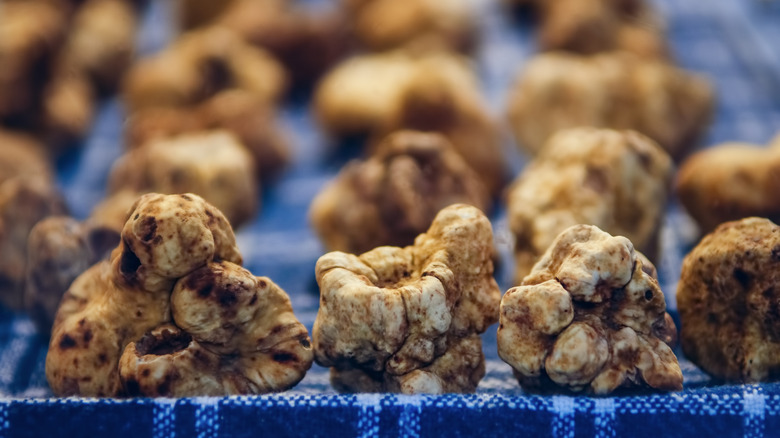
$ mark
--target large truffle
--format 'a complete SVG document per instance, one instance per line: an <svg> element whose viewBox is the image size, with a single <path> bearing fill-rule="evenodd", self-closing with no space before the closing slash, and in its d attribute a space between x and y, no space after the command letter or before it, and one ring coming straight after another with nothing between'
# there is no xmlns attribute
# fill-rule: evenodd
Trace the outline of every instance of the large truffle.
<svg viewBox="0 0 780 438"><path fill-rule="evenodd" d="M523 389L546 392L569 391L608 394L620 388L648 388L667 391L681 389L683 377L675 355L665 341L670 341L675 330L667 316L664 296L656 280L644 270L644 261L638 257L630 241L622 236L614 237L590 225L576 225L562 232L522 284L507 291L502 299L497 342L499 356L511 366Z"/></svg>
<svg viewBox="0 0 780 438"><path fill-rule="evenodd" d="M315 358L320 365L331 367L331 382L340 391L431 393L474 391L486 370L479 335L497 320L500 293L493 276L493 253L492 230L488 219L475 207L458 204L442 209L427 232L418 236L414 245L404 248L384 246L358 256L340 252L325 253L317 262L316 275L320 290L320 308L313 327Z"/></svg>
<svg viewBox="0 0 780 438"><path fill-rule="evenodd" d="M764 218L746 218L741 220L723 223L707 236L685 257L677 290L677 302L681 323L681 344L686 357L713 376L730 381L755 382L776 379L780 376L780 286L777 273L780 269L780 227Z"/></svg>
<svg viewBox="0 0 780 438"><path fill-rule="evenodd" d="M157 140L124 155L113 165L109 179L109 193L114 194L129 190L139 193L153 192L168 193L182 193L191 192L199 195L223 212L233 226L239 227L254 215L258 207L259 183L251 157L233 135L225 131L215 131L186 134L174 138Z"/></svg>
<svg viewBox="0 0 780 438"><path fill-rule="evenodd" d="M327 132L336 137L365 134L379 139L394 131L404 129L441 133L449 139L458 151L483 180L491 193L497 194L506 182L506 166L501 148L500 132L481 94L476 76L465 59L451 54L412 55L405 52L398 51L355 57L341 64L328 74L320 84L315 97L315 108L318 119Z"/></svg>
<svg viewBox="0 0 780 438"><path fill-rule="evenodd" d="M221 395L282 390L297 384L311 364L312 354L306 329L294 317L289 300L281 289L265 277L256 277L238 265L241 260L232 230L223 214L194 194L171 195L148 194L139 199L123 230L119 247L113 251L110 261L98 263L76 279L64 296L55 320L46 363L47 378L55 395L110 396L132 395L165 396Z"/></svg>
<svg viewBox="0 0 780 438"><path fill-rule="evenodd" d="M329 250L361 253L382 245L405 246L413 243L415 238L429 227L439 210L454 203L466 203L487 211L490 206L490 196L478 176L454 150L449 141L439 134L410 131L401 131L388 136L368 160L350 162L341 172L313 201L309 213L312 224Z"/></svg>
<svg viewBox="0 0 780 438"><path fill-rule="evenodd" d="M534 155L549 137L560 129L587 126L636 130L658 142L675 159L680 159L693 147L709 121L713 106L713 90L706 79L658 61L648 61L626 52L609 52L591 56L557 53L538 55L529 62L511 90L508 113L511 125L519 145Z"/></svg>
<svg viewBox="0 0 780 438"><path fill-rule="evenodd" d="M562 231L575 224L592 224L612 234L626 236L643 253L654 259L658 252L658 238L663 219L673 168L670 158L655 142L637 132L587 128L561 130L552 137L511 186L508 191L508 215L510 228L515 238L516 280L518 284Z"/></svg>
<svg viewBox="0 0 780 438"><path fill-rule="evenodd" d="M780 135L766 147L761 147L740 143L728 143L712 147L694 154L681 165L677 180L677 192L682 203L704 232L710 232L719 224L752 216L765 217L775 222L780 221Z"/></svg>

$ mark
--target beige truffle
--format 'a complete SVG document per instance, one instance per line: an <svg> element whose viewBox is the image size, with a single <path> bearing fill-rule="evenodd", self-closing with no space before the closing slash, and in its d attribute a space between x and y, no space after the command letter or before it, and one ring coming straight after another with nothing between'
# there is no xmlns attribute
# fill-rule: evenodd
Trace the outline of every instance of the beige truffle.
<svg viewBox="0 0 780 438"><path fill-rule="evenodd" d="M51 327L61 299L63 295L74 280L91 266L108 256L110 252L119 242L119 231L96 225L90 222L80 222L67 216L52 216L38 222L30 231L27 242L27 258L24 288L24 306L36 324L41 334L48 335L51 331Z"/></svg>
<svg viewBox="0 0 780 438"><path fill-rule="evenodd" d="M616 50L624 50L632 52L644 58L664 59L669 57L669 50L664 33L664 23L646 0L523 0L510 3L530 5L539 17L539 44L543 50L563 50L585 54Z"/></svg>
<svg viewBox="0 0 780 438"><path fill-rule="evenodd" d="M55 395L109 396L130 395L157 395L172 396L252 393L285 389L297 383L311 364L312 354L305 328L294 319L289 301L280 289L264 277L255 277L236 264L242 262L232 231L224 215L194 194L174 195L148 194L139 199L123 230L119 247L113 251L110 261L98 263L76 279L63 298L55 320L46 363L47 378Z"/></svg>
<svg viewBox="0 0 780 438"><path fill-rule="evenodd" d="M371 51L384 51L401 47L416 50L436 50L470 52L475 48L479 29L478 23L479 13L476 2L469 0L414 0L401 2L393 0L344 0L349 13L355 37L363 47Z"/></svg>
<svg viewBox="0 0 780 438"><path fill-rule="evenodd" d="M521 386L526 390L548 392L568 391L607 394L621 388L648 388L667 391L682 389L683 376L674 353L664 341L670 338L673 327L669 327L664 296L656 280L643 270L643 260L638 258L630 241L622 236L614 237L590 225L576 225L563 231L519 287L508 290L502 299L497 339L499 356L511 366Z"/></svg>
<svg viewBox="0 0 780 438"><path fill-rule="evenodd" d="M780 221L780 135L766 147L738 143L728 143L712 147L694 154L681 165L677 178L677 192L683 205L705 233L712 231L720 223L752 216L765 217L775 222Z"/></svg>
<svg viewBox="0 0 780 438"><path fill-rule="evenodd" d="M0 303L15 309L22 309L24 275L27 256L27 239L31 229L40 220L51 215L66 214L66 207L61 195L53 183L53 172L43 152L43 147L30 137L6 131L0 130Z"/></svg>
<svg viewBox="0 0 780 438"><path fill-rule="evenodd" d="M315 96L315 111L320 122L327 132L336 137L365 134L380 138L396 130L407 129L441 133L451 141L457 150L484 181L490 192L497 195L506 181L507 172L500 144L500 133L480 92L476 76L465 59L451 54L432 54L415 56L405 52L397 52L359 56L346 61L329 73L320 84Z"/></svg>
<svg viewBox="0 0 780 438"><path fill-rule="evenodd" d="M410 131L399 131L386 138L368 160L348 163L340 174L315 197L309 211L310 221L328 249L360 254L381 245L405 246L413 243L416 236L426 231L440 209L455 203L466 203L487 211L490 206L490 198L486 189L476 174L454 150L449 141L439 134Z"/></svg>
<svg viewBox="0 0 780 438"><path fill-rule="evenodd" d="M13 1L3 3L0 18L0 91L0 120L13 120L27 125L37 116L36 111L40 103L39 93L46 80L50 61L66 34L68 17L66 10L53 3L42 1Z"/></svg>
<svg viewBox="0 0 780 438"><path fill-rule="evenodd" d="M723 223L707 236L685 257L677 290L677 303L682 327L680 340L685 356L709 374L728 381L755 382L778 379L780 367L780 304L777 274L780 263L780 227L764 218L746 218L741 220Z"/></svg>
<svg viewBox="0 0 780 438"><path fill-rule="evenodd" d="M475 207L458 204L442 209L426 234L418 235L414 245L404 248L384 246L358 256L340 252L331 252L321 257L316 264L316 276L320 289L320 307L313 328L315 359L321 365L331 367L332 385L340 391L390 391L408 393L473 392L485 372L479 334L496 321L500 293L493 276L493 253L492 230L488 219Z"/></svg>
<svg viewBox="0 0 780 438"><path fill-rule="evenodd" d="M211 27L181 35L176 42L161 52L141 60L128 72L123 85L123 94L130 113L143 108L162 106L182 107L200 103L220 92L229 89L239 89L244 90L267 102L278 102L286 89L286 80L282 66L266 51L249 45L228 29L217 27Z"/></svg>
<svg viewBox="0 0 780 438"><path fill-rule="evenodd" d="M141 147L150 142L189 133L211 130L223 129L231 132L251 154L256 168L263 179L269 179L277 174L290 159L290 147L286 134L276 122L276 112L273 106L247 91L231 89L218 93L200 104L190 107L151 107L134 112L128 119L125 125L125 135L129 149Z"/></svg>
<svg viewBox="0 0 780 438"><path fill-rule="evenodd" d="M664 215L673 169L671 159L655 142L637 132L587 128L561 130L552 137L511 186L507 198L509 226L515 238L516 271L514 280L519 284L560 233L568 227L578 224L593 224L614 235L626 236L641 251L653 259L658 255L658 238Z"/></svg>
<svg viewBox="0 0 780 438"><path fill-rule="evenodd" d="M509 99L508 116L517 141L522 148L532 154L537 153L548 138L560 129L585 126L636 130L658 142L674 159L679 160L693 147L709 121L713 106L713 89L705 78L657 61L649 61L625 52L611 52L591 56L557 53L538 55L529 62L513 87Z"/></svg>
<svg viewBox="0 0 780 438"><path fill-rule="evenodd" d="M126 154L115 163L109 177L109 194L117 193L127 190L143 193L147 192L178 193L192 192L201 196L224 213L232 225L240 226L252 217L258 208L259 186L251 157L230 132L222 131L187 134L174 138L155 141Z"/></svg>
<svg viewBox="0 0 780 438"><path fill-rule="evenodd" d="M309 87L351 49L345 16L339 9L327 9L320 7L314 10L286 0L232 0L229 6L219 15L212 16L214 23L231 29L252 45L266 49L276 57L286 67L287 73L295 86Z"/></svg>

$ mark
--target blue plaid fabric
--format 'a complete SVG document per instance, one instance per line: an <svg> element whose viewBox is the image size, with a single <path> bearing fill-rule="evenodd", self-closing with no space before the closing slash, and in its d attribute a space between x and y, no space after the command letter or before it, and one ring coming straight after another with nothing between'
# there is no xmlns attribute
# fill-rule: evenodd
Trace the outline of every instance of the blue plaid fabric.
<svg viewBox="0 0 780 438"><path fill-rule="evenodd" d="M253 397L109 400L52 398L43 372L47 342L26 316L0 309L0 438L57 434L79 436L152 437L283 436L522 436L687 436L709 432L721 436L766 436L780 429L780 384L721 385L713 381L683 357L679 357L685 378L685 389L678 393L602 398L524 395L508 367L497 357L494 326L483 337L488 370L475 395L405 396L385 394L338 395L329 385L328 370L315 365L299 385L285 393ZM666 18L676 58L683 67L709 76L718 90L718 107L704 145L733 140L764 143L780 131L780 2L768 0L656 0L658 8ZM279 118L293 138L295 161L280 178L263 189L262 210L254 222L236 231L247 268L257 275L268 275L288 292L298 318L311 330L318 306L318 291L314 278L314 264L324 250L306 221L309 203L325 182L334 176L349 157L327 148L303 101L286 103ZM74 215L82 219L105 194L104 184L112 162L121 154L122 105L117 99L103 103L92 131L83 148L58 162L58 180ZM535 52L532 27L510 22L493 8L485 8L485 42L476 60L486 93L497 114L505 108L506 91L525 60ZM671 312L675 310L674 295L682 258L693 244L695 228L679 206L671 204L662 233L664 256L658 270ZM140 52L152 53L171 38L169 1L151 1L139 39ZM500 206L491 218L501 258L496 277L504 291L511 286L511 240L505 212ZM505 150L516 173L522 168L523 159L508 138Z"/></svg>

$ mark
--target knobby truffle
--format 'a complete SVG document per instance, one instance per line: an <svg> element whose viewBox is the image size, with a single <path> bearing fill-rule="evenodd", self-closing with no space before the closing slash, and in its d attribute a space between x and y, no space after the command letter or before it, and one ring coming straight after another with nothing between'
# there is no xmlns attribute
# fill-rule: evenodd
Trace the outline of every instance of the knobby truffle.
<svg viewBox="0 0 780 438"><path fill-rule="evenodd" d="M315 111L320 123L327 132L337 138L353 135L369 134L376 141L395 131L404 129L442 133L482 179L492 194L497 195L506 182L506 166L501 147L500 131L481 94L477 78L466 59L452 54L439 53L416 55L401 51L359 56L339 65L322 80L315 94Z"/></svg>
<svg viewBox="0 0 780 438"><path fill-rule="evenodd" d="M284 390L301 380L313 361L308 332L295 318L287 295L268 278L255 276L239 266L241 259L232 230L223 214L194 194L172 195L147 194L138 200L122 232L120 245L113 251L110 260L98 263L76 279L64 297L55 319L46 362L47 379L55 395L110 396L134 395L167 396L221 395L256 393Z"/></svg>
<svg viewBox="0 0 780 438"><path fill-rule="evenodd" d="M682 327L680 340L685 356L708 373L720 379L741 382L756 382L777 379L780 374L780 290L777 273L780 268L780 227L766 219L753 217L722 224L704 238L684 259L677 291L677 303Z"/></svg>
<svg viewBox="0 0 780 438"><path fill-rule="evenodd" d="M561 130L551 138L508 190L508 215L510 228L515 238L516 284L520 283L561 231L576 224L592 224L612 234L625 236L643 253L654 259L658 252L658 237L664 214L673 171L671 159L654 141L636 132L589 128Z"/></svg>
<svg viewBox="0 0 780 438"><path fill-rule="evenodd" d="M493 276L492 255L493 251L492 230L488 219L475 207L457 204L440 211L427 233L418 236L414 245L403 248L384 246L358 256L341 252L331 252L321 257L316 264L316 276L320 289L320 308L313 327L315 358L320 365L331 367L332 386L341 391L421 393L472 392L485 374L485 366L479 334L496 321L500 292Z"/></svg>
<svg viewBox="0 0 780 438"><path fill-rule="evenodd" d="M590 56L552 52L537 56L528 63L511 91L508 110L509 120L519 145L531 154L537 153L547 139L559 129L587 126L635 130L655 140L675 159L679 160L693 147L709 121L713 106L713 89L706 79L659 61L646 60L626 52L607 52Z"/></svg>
<svg viewBox="0 0 780 438"><path fill-rule="evenodd" d="M467 203L486 211L490 206L490 197L480 178L455 151L449 141L439 134L410 131L400 131L387 137L368 160L350 162L340 173L313 201L310 210L310 220L328 249L360 254L381 245L403 246L412 244L417 236L427 230L436 215L442 208L455 203Z"/></svg>
<svg viewBox="0 0 780 438"><path fill-rule="evenodd" d="M184 134L171 138L155 140L143 147L130 151L114 163L109 178L109 193L122 195L122 191L170 193L195 193L224 213L232 225L237 227L247 222L256 213L258 206L259 181L250 155L232 133L222 130ZM120 203L117 208L123 207Z"/></svg>
<svg viewBox="0 0 780 438"><path fill-rule="evenodd" d="M739 143L727 143L703 150L693 155L682 164L677 179L677 192L682 203L704 232L710 232L721 223L753 216L768 218L775 222L780 221L780 135L766 147L760 147Z"/></svg>
<svg viewBox="0 0 780 438"><path fill-rule="evenodd" d="M644 261L635 251L630 241L622 236L614 237L591 225L576 225L562 232L520 286L508 290L502 299L497 339L499 356L511 366L523 389L546 392L569 391L608 394L620 388L648 388L667 391L682 389L682 374L675 355L665 342L672 342L676 330L667 314L664 296L655 278L645 272Z"/></svg>

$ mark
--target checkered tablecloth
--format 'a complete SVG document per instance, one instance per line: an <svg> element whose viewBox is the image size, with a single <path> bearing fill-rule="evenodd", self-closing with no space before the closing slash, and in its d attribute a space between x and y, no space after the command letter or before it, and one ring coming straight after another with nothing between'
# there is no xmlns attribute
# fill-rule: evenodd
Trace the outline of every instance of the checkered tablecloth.
<svg viewBox="0 0 780 438"><path fill-rule="evenodd" d="M352 436L522 436L686 436L710 432L719 436L765 436L780 430L780 384L745 385L718 385L681 356L686 389L671 394L600 398L526 395L520 390L508 366L497 357L494 326L483 336L488 372L474 395L404 396L381 394L339 395L330 387L327 370L314 365L303 381L290 392L257 397L109 400L53 399L44 376L45 341L27 317L0 309L0 437L43 436L55 433L78 436L179 436L183 437L325 435ZM718 90L718 107L703 146L733 140L764 143L780 131L780 2L765 0L657 0L657 6L668 21L668 31L679 65L709 76ZM303 100L285 104L279 118L294 139L295 161L279 179L262 190L262 210L254 222L236 231L247 268L257 275L269 276L289 293L296 314L310 331L318 308L318 291L314 278L314 262L325 251L307 223L306 214L310 201L326 182L335 175L348 158L328 149ZM74 215L82 219L105 194L104 185L111 163L122 153L121 134L123 115L121 101L111 100L103 103L92 132L83 148L58 162L59 182ZM511 22L494 8L485 7L485 44L476 58L487 96L497 113L504 110L506 91L525 60L535 52L532 27ZM671 311L675 308L674 294L682 257L692 244L696 229L679 206L670 204L662 234L664 255L658 271ZM168 0L151 1L138 42L144 54L159 49L170 36ZM503 291L511 287L511 239L504 210L500 206L491 218L502 258L496 274ZM521 169L524 161L507 135L505 149L516 173Z"/></svg>

